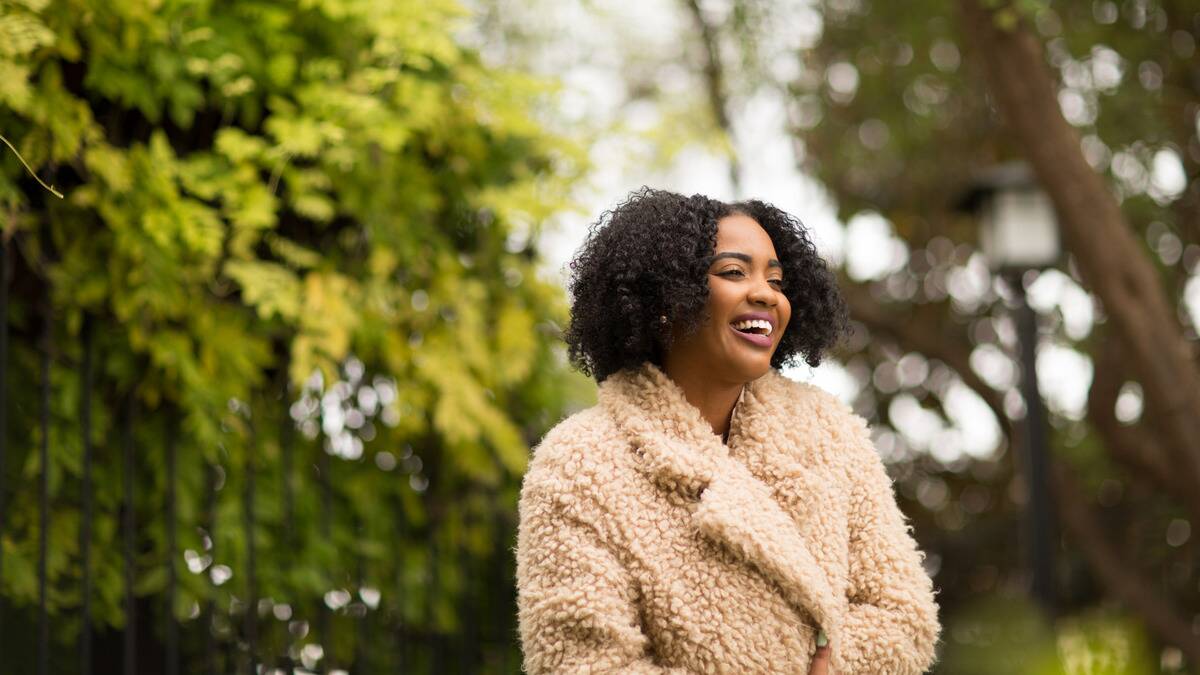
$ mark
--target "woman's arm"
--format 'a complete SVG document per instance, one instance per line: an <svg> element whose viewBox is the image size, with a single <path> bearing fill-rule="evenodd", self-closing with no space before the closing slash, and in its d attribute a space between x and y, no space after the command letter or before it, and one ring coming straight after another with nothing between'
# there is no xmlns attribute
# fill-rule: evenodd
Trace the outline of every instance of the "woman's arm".
<svg viewBox="0 0 1200 675"><path fill-rule="evenodd" d="M832 671L837 675L876 673L892 675L913 675L924 672L933 664L940 628L931 580L921 565L923 556L910 534L905 518L896 503L891 481L871 442L865 421L847 408L850 417L843 430L850 432L848 453L853 462L850 514L849 606L839 625L839 641L832 646Z"/></svg>
<svg viewBox="0 0 1200 675"><path fill-rule="evenodd" d="M648 654L648 640L641 630L636 602L637 590L626 568L602 542L596 530L566 512L563 502L543 490L527 491L521 497L517 555L518 615L525 670L531 675L546 673L626 673L652 675L684 672L655 666Z"/></svg>

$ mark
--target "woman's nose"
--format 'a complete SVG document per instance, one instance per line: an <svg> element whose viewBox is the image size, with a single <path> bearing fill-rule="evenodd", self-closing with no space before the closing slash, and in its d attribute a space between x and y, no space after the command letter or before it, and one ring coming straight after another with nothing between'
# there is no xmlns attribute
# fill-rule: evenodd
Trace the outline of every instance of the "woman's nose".
<svg viewBox="0 0 1200 675"><path fill-rule="evenodd" d="M752 302L769 306L773 306L776 302L774 290L771 288L769 280L762 279L753 284L749 292L749 300Z"/></svg>

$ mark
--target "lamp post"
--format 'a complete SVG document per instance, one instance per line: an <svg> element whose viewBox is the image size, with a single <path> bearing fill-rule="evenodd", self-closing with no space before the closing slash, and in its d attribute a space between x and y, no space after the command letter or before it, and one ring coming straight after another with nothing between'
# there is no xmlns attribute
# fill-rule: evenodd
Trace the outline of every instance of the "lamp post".
<svg viewBox="0 0 1200 675"><path fill-rule="evenodd" d="M1055 611L1054 559L1056 536L1055 520L1048 475L1049 461L1045 414L1038 387L1036 368L1037 329L1036 314L1027 302L1024 284L1025 272L1054 266L1060 258L1058 227L1053 205L1025 163L1011 163L997 166L979 174L962 202L963 208L975 213L980 223L980 244L990 268L1008 283L1017 301L1016 318L1021 364L1021 388L1026 410L1025 422L1022 426L1022 461L1028 488L1026 527L1033 596L1050 617Z"/></svg>

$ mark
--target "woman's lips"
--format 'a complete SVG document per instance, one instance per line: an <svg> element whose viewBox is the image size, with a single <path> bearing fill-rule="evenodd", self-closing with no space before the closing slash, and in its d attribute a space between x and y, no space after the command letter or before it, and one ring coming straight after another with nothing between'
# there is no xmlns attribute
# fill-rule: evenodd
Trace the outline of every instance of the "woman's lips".
<svg viewBox="0 0 1200 675"><path fill-rule="evenodd" d="M729 329L735 333L739 337L744 339L757 347L768 348L772 345L772 340L771 336L752 333L745 333L737 330L730 324Z"/></svg>

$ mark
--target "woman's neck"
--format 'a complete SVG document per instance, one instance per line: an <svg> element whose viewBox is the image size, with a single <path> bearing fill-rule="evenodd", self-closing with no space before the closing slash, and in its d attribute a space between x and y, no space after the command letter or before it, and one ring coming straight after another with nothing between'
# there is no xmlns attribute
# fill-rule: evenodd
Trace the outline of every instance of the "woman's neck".
<svg viewBox="0 0 1200 675"><path fill-rule="evenodd" d="M669 363L664 371L682 390L687 401L697 408L717 436L724 438L729 429L733 410L742 391L744 385L736 383L723 383L713 380L711 376L694 369L671 368Z"/></svg>

